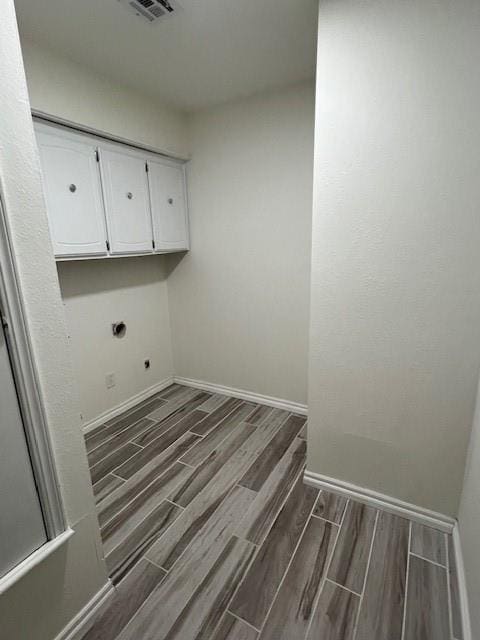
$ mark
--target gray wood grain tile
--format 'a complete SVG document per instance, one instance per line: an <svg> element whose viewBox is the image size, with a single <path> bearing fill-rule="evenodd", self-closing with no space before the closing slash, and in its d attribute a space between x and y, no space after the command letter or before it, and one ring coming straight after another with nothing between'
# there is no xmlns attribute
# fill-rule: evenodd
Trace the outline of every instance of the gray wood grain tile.
<svg viewBox="0 0 480 640"><path fill-rule="evenodd" d="M237 618L228 612L223 617L221 622L214 636L213 640L256 640L258 637L258 632L241 620Z"/></svg>
<svg viewBox="0 0 480 640"><path fill-rule="evenodd" d="M145 554L151 546L181 513L181 509L175 505L165 501L159 505L134 529L132 533L111 551L105 558L110 577L115 584L123 579L126 575Z"/></svg>
<svg viewBox="0 0 480 640"><path fill-rule="evenodd" d="M263 542L295 482L303 472L306 456L306 443L297 439L292 443L287 451L256 496L250 508L238 526L236 534L258 545Z"/></svg>
<svg viewBox="0 0 480 640"><path fill-rule="evenodd" d="M302 480L299 479L258 552L252 564L229 609L255 627L260 628L268 612L287 567L313 507L318 491L310 487L304 486Z"/></svg>
<svg viewBox="0 0 480 640"><path fill-rule="evenodd" d="M194 466L198 465L206 459L220 444L227 437L232 433L234 429L244 422L252 411L253 405L249 403L242 403L235 408L229 415L222 420L200 441L182 458L182 462Z"/></svg>
<svg viewBox="0 0 480 640"><path fill-rule="evenodd" d="M340 524L348 499L345 497L338 494L322 490L317 501L314 511L314 515L331 521L337 524Z"/></svg>
<svg viewBox="0 0 480 640"><path fill-rule="evenodd" d="M447 586L447 573L445 568L436 565L410 554L404 640L450 640Z"/></svg>
<svg viewBox="0 0 480 640"><path fill-rule="evenodd" d="M411 551L415 554L427 559L446 566L446 541L444 533L430 527L413 522L411 533Z"/></svg>
<svg viewBox="0 0 480 640"><path fill-rule="evenodd" d="M183 386L176 383L173 383L162 391L158 393L159 397L169 401L173 400L184 393L188 387Z"/></svg>
<svg viewBox="0 0 480 640"><path fill-rule="evenodd" d="M299 433L299 437L305 440L307 439L307 434L308 422L305 422L305 423L303 427Z"/></svg>
<svg viewBox="0 0 480 640"><path fill-rule="evenodd" d="M232 529L235 525L236 520L252 499L252 492L241 487L235 487L202 530L202 534L197 536L189 547L188 552L180 557L158 589L154 591L137 615L121 634L119 640L161 640L165 638L190 600L209 573L230 539Z"/></svg>
<svg viewBox="0 0 480 640"><path fill-rule="evenodd" d="M239 482L239 484L255 491L259 491L266 480L295 438L306 420L290 415L269 443L252 464L250 468Z"/></svg>
<svg viewBox="0 0 480 640"><path fill-rule="evenodd" d="M356 636L356 640L401 640L405 591L409 530L409 521L385 512L380 512L372 549L372 554L366 582L362 604L360 610Z"/></svg>
<svg viewBox="0 0 480 640"><path fill-rule="evenodd" d="M89 452L136 422L145 417L151 412L157 408L167 403L161 399L155 397L147 400L133 408L129 411L114 419L105 423L93 431L86 434L85 441L87 452Z"/></svg>
<svg viewBox="0 0 480 640"><path fill-rule="evenodd" d="M360 599L358 596L330 582L326 581L324 585L314 612L311 626L306 640L354 640L354 635L355 625ZM389 640L386 636L385 640Z"/></svg>
<svg viewBox="0 0 480 640"><path fill-rule="evenodd" d="M216 409L205 417L203 421L196 425L195 432L196 434L204 436L217 424L231 412L236 407L242 404L242 400L235 398L229 398L225 397L225 401Z"/></svg>
<svg viewBox="0 0 480 640"><path fill-rule="evenodd" d="M226 401L227 397L224 395L215 393L198 408L208 413L210 413L218 408Z"/></svg>
<svg viewBox="0 0 480 640"><path fill-rule="evenodd" d="M161 435L157 435L156 430L153 430L144 436L140 436L135 442L137 444L142 444L146 448L154 446L157 451L159 452L166 449L172 444L181 436L197 424L207 413L197 410L193 410L177 422Z"/></svg>
<svg viewBox="0 0 480 640"><path fill-rule="evenodd" d="M108 474L99 481L93 485L93 490L95 501L97 505L106 499L114 490L122 485L124 481L118 477Z"/></svg>
<svg viewBox="0 0 480 640"><path fill-rule="evenodd" d="M90 473L93 484L97 483L103 477L113 471L137 453L141 452L143 449L132 443L126 443L126 444L115 450L90 469Z"/></svg>
<svg viewBox="0 0 480 640"><path fill-rule="evenodd" d="M187 450L199 440L199 436L187 432L181 436L166 449L164 441L157 442L155 441L147 447L141 450L115 470L115 474L127 480L151 462L155 461L155 464L164 468L185 454Z"/></svg>
<svg viewBox="0 0 480 640"><path fill-rule="evenodd" d="M92 467L103 459L128 442L133 440L140 434L145 431L155 423L147 418L143 418L137 422L121 431L112 438L94 449L88 453L88 462L90 467Z"/></svg>
<svg viewBox="0 0 480 640"><path fill-rule="evenodd" d="M254 552L255 546L245 541L232 537L178 618L166 636L164 640L194 640L198 638L211 639L214 631L241 580Z"/></svg>
<svg viewBox="0 0 480 640"><path fill-rule="evenodd" d="M249 417L247 421L251 424L258 424L262 422L274 409L265 405L259 405L255 410Z"/></svg>
<svg viewBox="0 0 480 640"><path fill-rule="evenodd" d="M463 632L462 623L459 592L457 568L453 542L453 536L449 535L448 538L448 551L449 573L449 586L451 601L452 623L453 637L457 640L463 640L464 636Z"/></svg>
<svg viewBox="0 0 480 640"><path fill-rule="evenodd" d="M189 400L180 406L162 420L153 422L152 427L147 431L133 441L138 444L144 447L149 445L152 441L164 434L172 428L180 423L194 425L196 420L198 421L208 414L199 410L195 414L192 420L192 412L200 406L208 394L200 393L190 398Z"/></svg>
<svg viewBox="0 0 480 640"><path fill-rule="evenodd" d="M81 640L116 640L117 636L135 614L155 588L161 583L167 573L143 559L131 571L117 586L115 593L107 609L94 619L94 623Z"/></svg>
<svg viewBox="0 0 480 640"><path fill-rule="evenodd" d="M171 494L170 499L181 506L186 507L226 464L234 465L237 458L232 461L231 458L236 454L243 443L251 436L254 431L254 427L246 423L241 423L234 431L231 435L219 444L202 464L192 471L189 477L180 485L176 491Z"/></svg>
<svg viewBox="0 0 480 640"><path fill-rule="evenodd" d="M101 533L104 551L106 555L134 530L147 515L166 498L173 488L186 478L191 470L177 461L173 466L156 479L141 492L101 529Z"/></svg>
<svg viewBox="0 0 480 640"><path fill-rule="evenodd" d="M259 640L289 640L293 638L305 638L313 613L314 607L335 543L338 530L338 526L323 520L311 518L307 526L270 611Z"/></svg>
<svg viewBox="0 0 480 640"><path fill-rule="evenodd" d="M148 413L147 416L155 422L160 422L174 413L188 402L192 398L200 393L199 389L185 388L185 390L174 399L163 403L163 405Z"/></svg>
<svg viewBox="0 0 480 640"><path fill-rule="evenodd" d="M329 579L359 594L362 593L371 546L377 512L374 508L357 502L349 501L328 574Z"/></svg>

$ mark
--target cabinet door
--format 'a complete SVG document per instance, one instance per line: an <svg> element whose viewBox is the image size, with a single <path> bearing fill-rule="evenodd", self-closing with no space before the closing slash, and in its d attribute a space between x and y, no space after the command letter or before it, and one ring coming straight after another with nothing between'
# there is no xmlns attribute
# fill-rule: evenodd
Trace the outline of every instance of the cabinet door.
<svg viewBox="0 0 480 640"><path fill-rule="evenodd" d="M175 251L189 249L186 202L185 197L185 184L183 166L173 166L149 160L148 167L148 177L152 210L152 218L154 231L155 247L156 251Z"/></svg>
<svg viewBox="0 0 480 640"><path fill-rule="evenodd" d="M152 229L145 161L141 158L119 152L104 149L100 149L100 160L104 191L107 220L112 254L146 253L152 252Z"/></svg>
<svg viewBox="0 0 480 640"><path fill-rule="evenodd" d="M96 150L94 144L72 140L59 134L51 134L42 130L37 132L50 230L54 247L55 256L59 257L63 256L102 255L106 254L106 232L100 178L96 158Z"/></svg>

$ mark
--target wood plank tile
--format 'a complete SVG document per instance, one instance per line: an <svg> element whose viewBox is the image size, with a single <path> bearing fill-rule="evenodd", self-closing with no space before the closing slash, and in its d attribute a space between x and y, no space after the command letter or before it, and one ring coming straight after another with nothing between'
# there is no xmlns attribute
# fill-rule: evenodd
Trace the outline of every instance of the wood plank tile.
<svg viewBox="0 0 480 640"><path fill-rule="evenodd" d="M447 573L445 568L433 564L410 554L404 640L450 640L450 634L448 608L447 581Z"/></svg>
<svg viewBox="0 0 480 640"><path fill-rule="evenodd" d="M314 612L311 626L306 640L354 640L355 621L356 621L360 598L356 595L330 582L326 581L324 585Z"/></svg>
<svg viewBox="0 0 480 640"><path fill-rule="evenodd" d="M155 423L147 418L143 418L137 422L121 431L112 438L94 449L87 454L89 466L92 467L103 459L128 442L133 440L140 434L145 431Z"/></svg>
<svg viewBox="0 0 480 640"><path fill-rule="evenodd" d="M451 602L452 620L452 628L454 640L463 640L464 636L462 627L462 623L460 603L457 568L453 542L453 536L448 535L448 551L449 573L449 586Z"/></svg>
<svg viewBox="0 0 480 640"><path fill-rule="evenodd" d="M140 611L120 636L119 640L160 640L165 638L190 600L209 573L230 539L232 530L238 517L249 504L252 498L252 492L241 487L235 487L217 510L191 544L187 552L180 557L158 589L153 592Z"/></svg>
<svg viewBox="0 0 480 640"><path fill-rule="evenodd" d="M156 461L157 466L161 465L165 468L180 457L185 454L187 450L199 440L199 436L187 432L179 438L166 449L164 441L157 442L155 441L147 447L141 450L115 470L115 474L127 480L151 462Z"/></svg>
<svg viewBox="0 0 480 640"><path fill-rule="evenodd" d="M117 585L115 593L107 609L94 619L94 623L81 640L116 640L117 636L135 614L155 588L161 583L167 573L150 563L143 558L122 581Z"/></svg>
<svg viewBox="0 0 480 640"><path fill-rule="evenodd" d="M290 640L294 638L304 638L311 620L315 604L335 543L338 530L338 526L324 520L311 518L308 523L299 545L269 613L259 640Z"/></svg>
<svg viewBox="0 0 480 640"><path fill-rule="evenodd" d="M202 404L199 408L204 411L210 413L218 408L226 401L227 397L222 394L218 394L214 393L211 397Z"/></svg>
<svg viewBox="0 0 480 640"><path fill-rule="evenodd" d="M235 408L229 415L222 420L200 441L183 457L181 461L193 466L197 465L204 461L220 444L223 440L232 433L235 428L245 421L253 409L252 403L242 403Z"/></svg>
<svg viewBox="0 0 480 640"><path fill-rule="evenodd" d="M111 551L106 557L106 563L109 571L109 575L114 583L122 580L125 576L145 554L152 545L180 514L182 509L171 503L165 501L159 505L135 528L133 532Z"/></svg>
<svg viewBox="0 0 480 640"><path fill-rule="evenodd" d="M185 392L188 387L183 386L176 383L173 383L158 394L161 398L169 401L174 399L180 395Z"/></svg>
<svg viewBox="0 0 480 640"><path fill-rule="evenodd" d="M427 559L446 566L446 542L444 533L427 526L412 522L411 539L411 551L415 554Z"/></svg>
<svg viewBox="0 0 480 640"><path fill-rule="evenodd" d="M140 493L121 511L101 529L101 533L104 551L106 555L134 530L143 519L157 506L165 499L174 487L187 477L191 469L177 462L157 478Z"/></svg>
<svg viewBox="0 0 480 640"><path fill-rule="evenodd" d="M235 591L252 557L255 547L247 541L232 537L198 588L186 607L181 613L166 636L164 640L194 640L198 638L210 639Z"/></svg>
<svg viewBox="0 0 480 640"><path fill-rule="evenodd" d="M240 536L258 545L262 543L274 522L288 494L304 468L306 456L306 443L297 439L291 445L255 498L250 508L240 523L235 533Z"/></svg>
<svg viewBox="0 0 480 640"><path fill-rule="evenodd" d="M265 405L259 405L255 411L250 416L247 421L251 424L258 424L262 422L273 410L273 408Z"/></svg>
<svg viewBox="0 0 480 640"><path fill-rule="evenodd" d="M306 420L290 415L267 446L262 452L239 482L239 484L255 491L259 491L266 480L295 438Z"/></svg>
<svg viewBox="0 0 480 640"><path fill-rule="evenodd" d="M231 614L228 611L223 617L221 622L214 636L213 640L256 640L258 637L258 632L241 620L235 617Z"/></svg>
<svg viewBox="0 0 480 640"><path fill-rule="evenodd" d="M154 440L175 426L181 421L185 424L190 420L192 425L195 424L191 416L192 412L200 406L208 394L202 393L198 393L192 397L186 402L177 408L162 420L153 422L152 427L141 436L134 440L135 443L144 447L147 446ZM206 416L207 412L198 411L195 415L196 419L199 420Z"/></svg>
<svg viewBox="0 0 480 640"><path fill-rule="evenodd" d="M171 494L170 499L181 506L186 507L226 464L231 465L236 464L231 459L238 451L241 446L252 434L255 428L247 423L241 423L230 436L220 443L202 464L192 471L189 477Z"/></svg>
<svg viewBox="0 0 480 640"><path fill-rule="evenodd" d="M93 491L95 499L95 503L98 504L105 500L114 490L122 485L124 481L118 477L108 474L99 481L93 485Z"/></svg>
<svg viewBox="0 0 480 640"><path fill-rule="evenodd" d="M217 424L231 412L236 407L242 403L242 400L235 398L226 398L223 404L205 417L203 421L196 426L195 431L196 434L204 436Z"/></svg>
<svg viewBox="0 0 480 640"><path fill-rule="evenodd" d="M127 443L116 450L115 450L90 469L91 478L93 484L97 483L103 477L113 471L137 453L142 451L140 447L131 443Z"/></svg>
<svg viewBox="0 0 480 640"><path fill-rule="evenodd" d="M338 494L322 490L317 501L314 511L314 515L326 519L335 523L340 524L348 499L345 497Z"/></svg>
<svg viewBox="0 0 480 640"><path fill-rule="evenodd" d="M144 447L155 446L156 450L159 452L166 449L185 433L197 424L207 413L197 410L193 410L177 422L161 435L158 435L154 429L145 436L141 436L134 442L139 445L142 441Z"/></svg>
<svg viewBox="0 0 480 640"><path fill-rule="evenodd" d="M307 438L307 434L308 422L305 422L305 423L299 434L299 437L306 440Z"/></svg>
<svg viewBox="0 0 480 640"><path fill-rule="evenodd" d="M377 512L375 508L353 501L349 501L328 574L328 577L337 583L359 594L362 593L371 546Z"/></svg>
<svg viewBox="0 0 480 640"><path fill-rule="evenodd" d="M89 452L128 427L145 417L157 408L166 404L162 399L156 398L152 398L133 408L128 412L119 417L107 422L93 431L86 434L85 441L87 452Z"/></svg>
<svg viewBox="0 0 480 640"><path fill-rule="evenodd" d="M360 610L357 631L355 640L401 640L404 604L409 531L409 524L407 520L385 512L380 512L373 544L371 559L366 582L363 600Z"/></svg>
<svg viewBox="0 0 480 640"><path fill-rule="evenodd" d="M181 408L192 398L200 393L198 389L185 388L185 390L174 399L166 402L148 414L148 417L155 422L159 422L168 417Z"/></svg>
<svg viewBox="0 0 480 640"><path fill-rule="evenodd" d="M303 485L302 479L299 479L277 518L271 530L258 552L250 568L246 577L229 608L232 612L245 620L256 628L260 628L272 603L283 576L314 505L319 490Z"/></svg>

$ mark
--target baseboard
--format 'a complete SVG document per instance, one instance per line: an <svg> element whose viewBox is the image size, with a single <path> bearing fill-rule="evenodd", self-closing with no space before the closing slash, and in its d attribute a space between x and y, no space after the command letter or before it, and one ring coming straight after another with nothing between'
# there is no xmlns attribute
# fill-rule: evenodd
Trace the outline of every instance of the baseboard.
<svg viewBox="0 0 480 640"><path fill-rule="evenodd" d="M113 408L103 413L87 423L82 428L84 433L87 433L105 422L114 418L146 399L163 390L174 382L173 376L169 376L158 383L135 395Z"/></svg>
<svg viewBox="0 0 480 640"><path fill-rule="evenodd" d="M109 580L68 624L54 640L79 640L85 634L88 629L88 625L92 618L106 605L114 593L114 589L113 585Z"/></svg>
<svg viewBox="0 0 480 640"><path fill-rule="evenodd" d="M335 492L394 514L445 532L451 534L456 523L455 519L443 514L429 510L424 508L366 488L360 487L355 484L336 479L306 470L304 474L304 483L317 488Z"/></svg>
<svg viewBox="0 0 480 640"><path fill-rule="evenodd" d="M303 415L307 415L307 407L306 405L278 398L260 394L226 386L178 376L174 376L175 383L223 395L227 395L244 400L278 408Z"/></svg>
<svg viewBox="0 0 480 640"><path fill-rule="evenodd" d="M453 545L455 556L458 582L460 610L462 622L463 640L472 640L472 636L470 620L465 570L458 522L456 522L453 531Z"/></svg>

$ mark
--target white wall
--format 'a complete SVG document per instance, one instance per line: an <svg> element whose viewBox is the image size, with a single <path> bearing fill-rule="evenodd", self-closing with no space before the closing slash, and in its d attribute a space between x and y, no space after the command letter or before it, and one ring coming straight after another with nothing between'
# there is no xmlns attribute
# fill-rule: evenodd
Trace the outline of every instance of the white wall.
<svg viewBox="0 0 480 640"><path fill-rule="evenodd" d="M62 263L58 265L58 273L65 306L80 400L80 411L85 424L173 374L165 265L166 257ZM62 57L24 39L22 46L32 107L47 113L107 133L164 150L174 155L188 157L187 126L184 116L128 89L117 85ZM124 319L128 325L127 337L123 340L113 339L111 332L111 322ZM105 375L111 372L116 374L116 387L106 390ZM151 360L151 369L145 372L143 363L148 356Z"/></svg>
<svg viewBox="0 0 480 640"><path fill-rule="evenodd" d="M480 59L480 4L475 0L363 0L320 1L318 49L309 382L309 430L308 469L454 516L457 512L480 360L480 126L480 79L473 62Z"/></svg>
<svg viewBox="0 0 480 640"><path fill-rule="evenodd" d="M3 82L0 97L0 189L5 206L6 214L33 352L37 367L41 395L52 440L60 487L68 522L75 532L69 542L20 580L0 597L0 640L24 639L51 640L106 582L107 578L101 552L98 527L84 448L79 427L78 406L65 322L49 234L26 86L12 0L1 2L0 39L0 76Z"/></svg>
<svg viewBox="0 0 480 640"><path fill-rule="evenodd" d="M70 60L63 56L22 38L22 48L29 92L32 108L60 118L116 136L153 147L175 156L189 157L189 149L184 115L126 87L121 86Z"/></svg>
<svg viewBox="0 0 480 640"><path fill-rule="evenodd" d="M68 262L57 264L74 359L76 367L81 410L84 423L93 419L173 374L170 322L164 256L105 260L93 260L76 263ZM116 321L124 321L128 327L125 337L120 339L113 336L111 324ZM110 389L105 388L105 374L115 372L116 386ZM151 368L145 371L144 362L146 358L150 358Z"/></svg>
<svg viewBox="0 0 480 640"><path fill-rule="evenodd" d="M459 514L459 527L467 584L471 626L472 624L472 638L480 638L480 610L478 605L480 601L480 555L479 551L480 531L480 385L477 395L477 401L466 468L465 478Z"/></svg>
<svg viewBox="0 0 480 640"><path fill-rule="evenodd" d="M192 250L180 261L172 257L168 284L174 348L174 366L177 375L225 385L302 403L306 401L307 346L313 140L313 88L310 84L201 112L193 116L190 123L192 160L188 170Z"/></svg>

